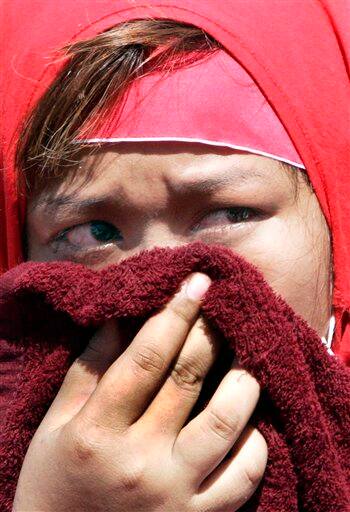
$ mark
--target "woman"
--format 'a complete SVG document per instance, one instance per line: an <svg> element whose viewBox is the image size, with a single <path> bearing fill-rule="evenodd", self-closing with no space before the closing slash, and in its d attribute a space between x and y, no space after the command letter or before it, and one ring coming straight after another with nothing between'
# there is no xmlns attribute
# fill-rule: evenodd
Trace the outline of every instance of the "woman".
<svg viewBox="0 0 350 512"><path fill-rule="evenodd" d="M14 95L9 79L4 111L10 125L3 135L5 142L4 206L2 266L4 270L25 259L41 261L68 259L99 269L152 246L185 244L195 240L226 245L256 265L269 283L322 337L327 335L332 314L336 316L336 337L331 349L345 357L347 352L349 297L347 210L346 206L348 142L346 111L349 99L343 55L338 49L344 35L333 28L346 14L345 2L336 9L325 2L310 2L300 14L297 2L269 3L226 2L218 13L214 1L195 7L185 0L175 5L120 2L117 14L112 3L78 2L62 6L40 5L35 17L42 32L33 37L32 60L7 59L16 73L11 74L21 96ZM107 509L128 510L238 510L252 495L265 471L266 444L260 433L247 425L259 397L259 384L243 370L232 367L214 395L211 407L187 428L182 428L199 394L201 383L215 358L215 335L203 334L199 300L210 284L203 274L194 291L176 296L167 309L147 322L123 354L116 325L109 325L93 339L85 353L74 363L25 460L16 494L15 510ZM159 331L173 339L172 353L162 354L160 345L147 347L147 354L160 353L167 365L176 354L178 362L140 426L125 438L119 462L108 468L101 448L96 459L86 463L74 481L68 481L70 458L63 456L70 440L50 434L62 428L62 409L67 410L66 425L86 402L85 415L109 425L133 423L147 396L132 400L139 383L130 370L132 355ZM141 480L139 467L129 459L143 459L138 440L149 438L150 454L162 453L162 436L149 436L164 415L173 437L181 438L181 458L164 459L159 468L149 467ZM17 168L24 170L27 197L25 257L20 250L12 137L28 100L35 108L22 132L21 142L17 148ZM119 391L126 388L127 409L118 403L114 413L88 398L94 390L104 397L103 375L118 375ZM44 69L40 51L74 42L65 68L57 59L32 90ZM29 33L25 25L26 4L20 4L23 33L9 36L12 55ZM97 380L81 364L98 348L100 373ZM45 18L63 21L57 30L43 30ZM185 373L195 374L196 386L184 392ZM245 398L232 406L231 394ZM219 431L226 440L223 444L215 443ZM53 85L38 103L38 99L53 79ZM199 461L194 473L187 461ZM57 487L64 490L57 506ZM89 457L89 450L81 449L80 457ZM223 458L234 447L232 454L220 465ZM336 103L332 81L337 85ZM117 498L110 492L118 488Z"/></svg>

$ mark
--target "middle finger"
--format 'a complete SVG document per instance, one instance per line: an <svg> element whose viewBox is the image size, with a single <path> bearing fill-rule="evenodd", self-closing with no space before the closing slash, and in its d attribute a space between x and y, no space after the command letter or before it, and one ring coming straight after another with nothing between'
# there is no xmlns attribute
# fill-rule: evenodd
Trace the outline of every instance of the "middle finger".
<svg viewBox="0 0 350 512"><path fill-rule="evenodd" d="M214 362L219 351L219 340L215 338L214 334L201 315L193 326L180 353L174 363L169 375L160 391L142 417L138 420L137 424L151 431L156 433L169 434L176 437L188 418L200 394L204 379Z"/></svg>
<svg viewBox="0 0 350 512"><path fill-rule="evenodd" d="M148 407L164 381L170 364L182 347L190 330L197 319L200 307L201 299L209 287L211 282L209 277L201 273L194 273L185 282L178 293L167 303L163 309L147 320L128 347L122 354L109 368L103 376L95 390L81 411L81 413L101 426L119 430L125 430L138 420Z"/></svg>
<svg viewBox="0 0 350 512"><path fill-rule="evenodd" d="M195 483L200 484L220 463L235 443L244 429L258 402L260 391L259 384L249 373L234 362L230 371L226 374L206 408L182 429L174 445L173 452L174 457L183 462L192 469L193 476Z"/></svg>

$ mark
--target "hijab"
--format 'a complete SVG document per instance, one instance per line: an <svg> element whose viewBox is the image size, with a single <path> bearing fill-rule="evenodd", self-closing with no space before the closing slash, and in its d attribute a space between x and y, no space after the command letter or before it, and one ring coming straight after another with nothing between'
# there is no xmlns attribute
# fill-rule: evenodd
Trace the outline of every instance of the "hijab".
<svg viewBox="0 0 350 512"><path fill-rule="evenodd" d="M349 71L350 35L348 28L350 21L349 3L345 0L309 0L301 5L299 0L266 0L262 1L228 0L221 2L219 9L217 0L198 1L194 0L117 0L83 0L52 2L41 0L4 0L2 8L2 58L0 150L0 163L3 169L0 176L0 274L23 261L21 241L25 216L25 202L18 192L14 154L20 128L25 117L55 77L63 64L56 50L70 43L92 37L120 23L134 19L151 18L168 19L196 25L214 37L254 83L290 140L294 155L293 162L306 169L331 232L334 270L333 307L336 320L336 329L333 350L345 361L350 361L350 203L348 199L350 188L350 90ZM273 150L265 152L274 155Z"/></svg>

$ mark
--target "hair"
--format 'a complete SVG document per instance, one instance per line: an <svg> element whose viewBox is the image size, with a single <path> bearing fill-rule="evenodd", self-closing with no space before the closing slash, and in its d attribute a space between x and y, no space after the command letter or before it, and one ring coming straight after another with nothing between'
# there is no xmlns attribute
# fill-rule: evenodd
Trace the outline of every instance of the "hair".
<svg viewBox="0 0 350 512"><path fill-rule="evenodd" d="M87 144L73 144L75 137L83 135L83 129L98 124L98 113L104 112L112 105L117 105L132 82L141 77L156 71L166 72L175 68L188 65L223 47L217 41L201 29L195 26L170 20L160 20L148 19L125 22L90 39L74 43L63 48L66 61L55 80L39 100L22 127L16 152L16 165L19 172L19 187L28 196L47 187L51 180L63 177L78 164L82 150L94 151L98 146L92 147ZM301 172L293 166L281 163L281 168L289 174L297 189L297 174ZM303 173L304 179L309 183L307 174Z"/></svg>
<svg viewBox="0 0 350 512"><path fill-rule="evenodd" d="M191 25L170 20L154 20L150 19L125 22L90 39L74 43L64 48L67 61L52 84L42 96L22 127L16 154L16 165L20 172L20 181L28 194L44 185L43 181L62 174L62 169L71 168L79 159L79 154L84 147L84 144L73 144L73 140L82 133L82 127L98 123L98 115L120 99L133 81L140 77L155 71L168 71L180 66L185 66L208 55L222 46L200 28Z"/></svg>

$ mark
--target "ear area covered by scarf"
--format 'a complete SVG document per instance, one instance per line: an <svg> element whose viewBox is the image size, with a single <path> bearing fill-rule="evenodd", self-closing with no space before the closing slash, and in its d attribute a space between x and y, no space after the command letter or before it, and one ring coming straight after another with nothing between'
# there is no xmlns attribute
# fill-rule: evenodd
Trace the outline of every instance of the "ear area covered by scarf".
<svg viewBox="0 0 350 512"><path fill-rule="evenodd" d="M25 263L5 273L0 280L0 340L4 339L3 346L20 352L16 381L11 392L0 389L5 412L1 421L0 466L2 485L0 492L0 509L10 511L20 469L28 445L57 392L70 365L86 345L93 331L107 320L116 318L133 332L151 315L165 305L187 275L195 271L205 272L211 277L212 283L202 303L202 314L224 340L226 349L259 381L262 391L260 403L252 420L265 436L269 449L269 460L265 476L257 493L242 510L264 512L292 512L302 510L313 512L347 511L350 492L350 393L349 370L335 357L329 356L317 333L278 296L271 289L257 269L225 247L210 246L198 242L178 248L154 248L97 272L71 262Z"/></svg>

